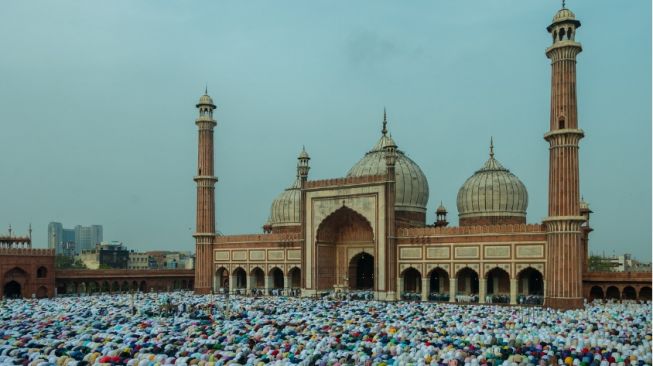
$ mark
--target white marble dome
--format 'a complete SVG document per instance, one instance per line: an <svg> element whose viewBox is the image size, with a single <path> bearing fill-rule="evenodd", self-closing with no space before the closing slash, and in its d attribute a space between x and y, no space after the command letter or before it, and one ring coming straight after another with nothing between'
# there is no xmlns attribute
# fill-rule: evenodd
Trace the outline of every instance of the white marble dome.
<svg viewBox="0 0 653 366"><path fill-rule="evenodd" d="M274 227L279 226L296 225L300 223L300 217L301 183L298 176L294 183L275 198L271 206L271 211L269 220L269 224Z"/></svg>
<svg viewBox="0 0 653 366"><path fill-rule="evenodd" d="M425 212L429 196L429 188L427 180L424 174L418 165L401 151L397 149L397 156L395 168L395 177L396 181L395 190L396 194L395 211ZM394 143L387 133L385 125L387 122L384 117L384 126L380 140L377 143L365 156L352 167L347 174L348 177L354 177L370 175L386 174L386 162L384 156L384 147Z"/></svg>
<svg viewBox="0 0 653 366"><path fill-rule="evenodd" d="M201 96L198 102L197 106L202 105L206 105L213 106L214 104L212 99L209 95L205 93L205 94Z"/></svg>
<svg viewBox="0 0 653 366"><path fill-rule="evenodd" d="M575 14L570 10L566 8L562 8L554 15L553 19L553 23L565 20L575 20Z"/></svg>
<svg viewBox="0 0 653 366"><path fill-rule="evenodd" d="M483 166L470 177L466 181L459 190L457 198L457 206L460 219L483 217L521 217L525 218L528 205L528 194L525 186L518 177L502 166L494 157L491 151L490 157Z"/></svg>

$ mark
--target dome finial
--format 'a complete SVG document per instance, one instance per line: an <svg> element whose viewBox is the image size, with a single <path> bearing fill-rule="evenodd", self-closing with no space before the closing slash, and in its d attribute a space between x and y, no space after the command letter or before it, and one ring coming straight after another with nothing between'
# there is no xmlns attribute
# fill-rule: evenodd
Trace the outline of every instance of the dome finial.
<svg viewBox="0 0 653 366"><path fill-rule="evenodd" d="M565 9L565 0L562 0L562 8Z"/></svg>
<svg viewBox="0 0 653 366"><path fill-rule="evenodd" d="M491 135L490 146L490 158L493 159L494 157L494 149L493 142L493 138Z"/></svg>
<svg viewBox="0 0 653 366"><path fill-rule="evenodd" d="M383 135L385 136L387 133L387 119L386 108L384 107L383 123L382 134Z"/></svg>

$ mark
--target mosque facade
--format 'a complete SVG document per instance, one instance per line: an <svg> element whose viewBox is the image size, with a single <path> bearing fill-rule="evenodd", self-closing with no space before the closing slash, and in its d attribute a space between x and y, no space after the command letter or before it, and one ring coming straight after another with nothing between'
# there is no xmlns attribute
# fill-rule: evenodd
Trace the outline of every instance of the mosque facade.
<svg viewBox="0 0 653 366"><path fill-rule="evenodd" d="M389 134L385 112L378 141L341 179L309 180L310 158L305 149L298 155L296 179L272 202L270 217L260 234L223 236L216 234L214 188L217 181L214 170L213 134L216 123L213 114L216 107L209 95L202 95L196 106L200 112L196 124L199 130L198 170L194 179L197 185L197 207L195 292L200 293L227 291L244 293L256 289L292 289L302 296L315 296L328 291L368 290L376 299L391 301L413 296L426 300L467 301L476 296L480 304L500 296L513 304L532 295L541 296L544 306L565 309L582 307L584 298L583 277L587 270L590 209L580 198L578 149L583 133L578 124L576 92L576 57L583 49L574 37L581 24L570 10L562 7L547 28L553 42L545 51L552 64L550 126L544 138L549 144L549 178L548 217L539 223L529 224L526 220L529 199L527 189L521 180L498 161L491 144L487 161L462 184L457 197L459 227L448 226L446 208L441 205L436 209L437 221L426 223L429 184L420 167L404 153Z"/></svg>

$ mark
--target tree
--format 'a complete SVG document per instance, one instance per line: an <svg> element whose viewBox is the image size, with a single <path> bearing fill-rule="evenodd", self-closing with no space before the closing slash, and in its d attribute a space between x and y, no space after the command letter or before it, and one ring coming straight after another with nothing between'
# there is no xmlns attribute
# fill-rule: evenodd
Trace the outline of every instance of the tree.
<svg viewBox="0 0 653 366"><path fill-rule="evenodd" d="M85 269L86 267L80 259L76 260L72 257L63 255L55 255L55 267L62 269Z"/></svg>
<svg viewBox="0 0 653 366"><path fill-rule="evenodd" d="M616 264L612 263L609 259L601 256L591 255L589 258L589 272L610 272L614 271Z"/></svg>

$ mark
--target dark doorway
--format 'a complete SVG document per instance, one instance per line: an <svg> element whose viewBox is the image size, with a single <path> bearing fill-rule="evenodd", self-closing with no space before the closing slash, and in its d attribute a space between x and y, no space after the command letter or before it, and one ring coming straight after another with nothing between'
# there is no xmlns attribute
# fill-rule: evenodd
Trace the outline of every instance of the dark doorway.
<svg viewBox="0 0 653 366"><path fill-rule="evenodd" d="M5 285L4 290L4 296L7 298L20 298L21 296L21 286L18 282L14 281L10 281Z"/></svg>
<svg viewBox="0 0 653 366"><path fill-rule="evenodd" d="M518 276L518 293L525 295L543 295L543 277L541 273L537 270L531 267L528 267L520 272Z"/></svg>
<svg viewBox="0 0 653 366"><path fill-rule="evenodd" d="M350 263L349 274L350 289L365 290L373 289L374 285L374 257L371 255L364 252L353 257Z"/></svg>
<svg viewBox="0 0 653 366"><path fill-rule="evenodd" d="M301 272L299 268L295 267L289 271L290 279L290 287L293 288L300 288L301 286Z"/></svg>
<svg viewBox="0 0 653 366"><path fill-rule="evenodd" d="M272 278L272 288L277 289L284 288L284 277L282 272L279 268L275 267L270 271L270 275Z"/></svg>
<svg viewBox="0 0 653 366"><path fill-rule="evenodd" d="M429 293L433 293L440 294L449 292L449 280L447 272L440 268L435 268L437 269L432 270L430 276L430 288Z"/></svg>

